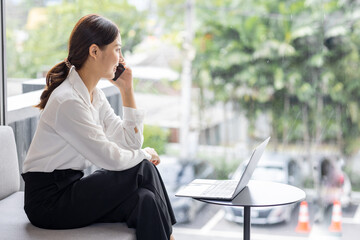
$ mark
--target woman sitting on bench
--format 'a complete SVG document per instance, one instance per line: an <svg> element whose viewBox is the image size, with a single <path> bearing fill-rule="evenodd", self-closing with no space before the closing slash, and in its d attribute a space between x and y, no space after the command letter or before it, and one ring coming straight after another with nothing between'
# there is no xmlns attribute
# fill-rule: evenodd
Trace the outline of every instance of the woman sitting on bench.
<svg viewBox="0 0 360 240"><path fill-rule="evenodd" d="M52 229L64 229L77 228L100 222L126 222L130 228L135 228L137 240L163 240L174 239L172 235L172 226L176 222L170 202L160 175L155 165L160 163L159 156L153 148L141 149L143 140L143 112L136 109L131 68L127 67L121 52L122 40L117 26L106 18L92 14L83 17L78 21L71 34L68 46L68 57L50 70L46 77L46 87L41 96L41 102L37 105L42 111L38 126L23 166L23 178L25 182L25 211L32 224L41 228ZM101 78L109 79L120 91L123 103L123 119L117 116L109 104L103 92L96 86ZM93 164L102 169L84 177L83 170ZM123 73L116 80L115 73L119 64L124 66Z"/></svg>

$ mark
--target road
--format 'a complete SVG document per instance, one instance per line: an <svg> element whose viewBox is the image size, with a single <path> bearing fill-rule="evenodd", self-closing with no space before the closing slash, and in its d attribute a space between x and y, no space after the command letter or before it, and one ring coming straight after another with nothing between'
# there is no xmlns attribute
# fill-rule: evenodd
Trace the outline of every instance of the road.
<svg viewBox="0 0 360 240"><path fill-rule="evenodd" d="M350 240L358 240L360 233L360 210L359 203L352 204L348 209L342 209L342 233L331 233L327 230L331 223L332 215L332 208L327 209L324 219L321 223L314 223L314 216L318 209L315 204L309 203L309 218L311 229L311 233L297 233L295 230L298 223L299 205L292 211L292 217L290 223L285 223L270 225L251 225L251 240L306 240L335 240L339 239ZM192 223L184 224L178 224L174 226L174 235L176 240L220 240L243 239L243 229L242 224L233 223L228 221L224 218L225 214L223 207L214 205L205 205Z"/></svg>

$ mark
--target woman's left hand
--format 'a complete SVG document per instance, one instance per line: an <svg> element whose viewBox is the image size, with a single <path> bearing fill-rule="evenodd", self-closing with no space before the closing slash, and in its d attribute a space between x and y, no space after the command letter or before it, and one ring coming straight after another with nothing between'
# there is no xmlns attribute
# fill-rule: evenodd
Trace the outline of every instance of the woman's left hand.
<svg viewBox="0 0 360 240"><path fill-rule="evenodd" d="M160 162L160 158L156 151L152 148L146 147L144 150L151 155L151 159L149 161L153 163L154 165L158 165Z"/></svg>

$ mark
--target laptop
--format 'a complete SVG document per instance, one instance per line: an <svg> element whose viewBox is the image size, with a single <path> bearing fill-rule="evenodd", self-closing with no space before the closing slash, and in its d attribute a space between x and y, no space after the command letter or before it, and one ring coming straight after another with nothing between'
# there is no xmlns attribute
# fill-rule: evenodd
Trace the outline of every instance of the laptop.
<svg viewBox="0 0 360 240"><path fill-rule="evenodd" d="M241 192L247 185L267 145L271 137L269 137L254 149L246 167L240 178L236 180L220 180L200 179L196 179L187 185L181 188L174 196L181 197L204 198L206 199L231 200Z"/></svg>

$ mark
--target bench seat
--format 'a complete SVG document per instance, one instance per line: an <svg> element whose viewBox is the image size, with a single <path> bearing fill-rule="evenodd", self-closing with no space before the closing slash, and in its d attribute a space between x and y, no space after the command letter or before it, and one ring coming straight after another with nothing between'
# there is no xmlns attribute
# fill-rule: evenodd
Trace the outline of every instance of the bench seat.
<svg viewBox="0 0 360 240"><path fill-rule="evenodd" d="M66 230L48 230L35 227L29 221L24 210L24 192L19 191L20 174L18 168L17 156L16 151L14 136L11 128L6 126L0 126L0 239L13 240L64 240L68 239L85 240L97 240L101 239L112 240L135 240L135 230L127 227L125 223L100 223L81 228Z"/></svg>

